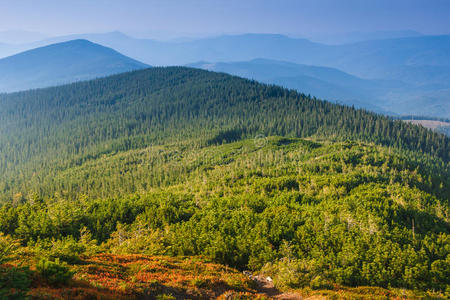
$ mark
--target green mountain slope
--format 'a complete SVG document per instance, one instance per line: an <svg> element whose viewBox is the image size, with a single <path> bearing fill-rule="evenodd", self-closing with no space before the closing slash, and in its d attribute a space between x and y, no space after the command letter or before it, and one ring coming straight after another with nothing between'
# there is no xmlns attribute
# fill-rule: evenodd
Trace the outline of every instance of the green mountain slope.
<svg viewBox="0 0 450 300"><path fill-rule="evenodd" d="M82 270L95 253L163 255L180 256L201 255L219 263L271 276L279 289L325 289L366 285L410 289L440 297L448 290L450 177L448 137L414 125L308 97L293 91L224 74L189 68L174 67L147 69L59 87L0 95L0 263L14 255L23 266L29 266L47 286L62 286L72 276L81 281L87 276ZM0 277L0 295L11 292L2 288L6 276ZM209 286L207 282L191 281L195 287ZM139 286L138 277L133 277L128 286ZM0 274L5 274L5 267L0 264ZM139 266L131 267L137 275Z"/></svg>
<svg viewBox="0 0 450 300"><path fill-rule="evenodd" d="M385 82L377 80L367 80L359 78L333 68L321 67L296 64L287 62L264 59L255 59L250 61L225 63L221 62L212 63L202 62L191 64L189 66L217 72L222 72L271 84L276 84L285 87L298 90L303 93L314 95L319 98L334 102L338 101L343 104L360 108L370 109L372 111L383 113L389 112L389 107L380 108L388 90L392 92L408 86L400 82Z"/></svg>
<svg viewBox="0 0 450 300"><path fill-rule="evenodd" d="M93 191L112 191L125 196L111 198L106 195L81 196L69 200L64 194L54 193L52 198L44 201L37 196L23 204L7 205L0 208L0 231L20 239L25 243L31 241L31 256L58 258L75 266L92 252L131 253L153 255L202 255L220 263L265 274L272 277L279 289L330 289L335 284L348 286L369 285L434 291L431 295L443 295L448 287L448 252L449 234L448 207L450 191L448 168L439 168L437 159L423 160L422 156L372 144L351 142L329 142L277 137L269 137L241 141L220 145L198 146L191 140L108 155L62 172L52 182L58 187L72 188L88 195ZM101 246L94 246L86 236L86 229Z"/></svg>
<svg viewBox="0 0 450 300"><path fill-rule="evenodd" d="M450 108L450 104L447 100L448 89L445 84L427 85L418 86L394 80L372 80L359 78L333 68L302 65L287 62L264 59L255 59L250 61L234 62L217 62L213 63L201 62L188 65L217 72L223 72L251 79L270 84L274 84L289 88L295 89L306 94L310 94L327 100L370 110L378 113L404 115L408 114L421 115L448 116ZM411 70L398 78L407 78L411 74L418 74L411 66ZM422 78L431 79L431 73Z"/></svg>
<svg viewBox="0 0 450 300"><path fill-rule="evenodd" d="M169 68L155 68L59 87L0 96L0 194L4 200L19 192L26 194L32 181L38 187L46 176L106 154L191 138L199 138L203 144L237 140L244 137L252 137L258 134L303 137L313 136L339 140L354 139L373 142L412 151L419 151L442 159L443 164L448 162L449 155L448 138L429 130L400 121L392 121L385 117L313 99L296 92L227 75L193 69L173 67Z"/></svg>

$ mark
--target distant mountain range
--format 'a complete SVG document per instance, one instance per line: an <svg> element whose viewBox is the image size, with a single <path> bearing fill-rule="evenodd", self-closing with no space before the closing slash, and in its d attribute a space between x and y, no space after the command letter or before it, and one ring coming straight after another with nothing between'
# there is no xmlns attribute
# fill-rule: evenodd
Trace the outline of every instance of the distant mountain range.
<svg viewBox="0 0 450 300"><path fill-rule="evenodd" d="M306 37L312 41L325 44L334 45L354 43L364 41L371 40L392 39L397 38L414 37L423 36L423 34L413 30L396 30L392 31L385 31L363 32L356 31L352 32L337 33L327 34L318 34L311 36Z"/></svg>
<svg viewBox="0 0 450 300"><path fill-rule="evenodd" d="M201 62L190 64L188 66L219 72L223 72L267 83L280 85L289 88L298 90L306 94L310 94L323 99L347 105L353 105L360 108L365 108L380 113L395 115L399 115L408 113L420 115L426 111L429 115L446 115L450 113L449 104L444 94L439 97L430 98L433 92L418 88L411 84L392 80L385 80L363 79L333 68L311 66L264 59L256 59L251 61L235 62L221 62L217 63Z"/></svg>
<svg viewBox="0 0 450 300"><path fill-rule="evenodd" d="M201 61L215 63L215 69L234 74L257 79L266 82L279 84L334 101L338 100L346 104L352 104L380 112L386 111L398 114L424 115L449 118L450 114L450 35L427 36L414 32L381 32L368 35L356 33L348 35L343 41L358 41L354 43L334 45L327 45L302 39L273 34L255 34L227 35L215 37L164 42L153 40L132 38L120 32L63 36L21 45L0 44L0 56L46 45L76 39L85 39L114 49L130 57L151 65L186 65ZM269 67L278 69L277 76L267 77L260 63L256 66L253 60L260 58L273 61L280 61L325 68L319 73L311 74L302 69L291 75L293 66L271 63ZM346 82L335 81L327 77L324 73L332 72ZM241 72L242 66L237 66L235 62L250 62L246 71ZM232 63L226 67L220 63ZM374 39L361 41L367 38Z"/></svg>
<svg viewBox="0 0 450 300"><path fill-rule="evenodd" d="M370 104L377 98L376 96L381 92L379 82L375 81L362 79L333 68L311 66L279 61L264 59L255 59L250 61L234 62L221 62L217 63L201 62L190 64L187 66L218 72L222 72L271 84L276 84L289 88L298 90L306 94L309 94L319 98L348 105L354 105L357 107L365 107L377 112L386 113L380 106Z"/></svg>
<svg viewBox="0 0 450 300"><path fill-rule="evenodd" d="M31 50L9 57L0 60L0 92L7 92L52 86L100 77L148 67L147 65L125 56L112 49L96 44L86 40L74 40L72 41L55 44Z"/></svg>
<svg viewBox="0 0 450 300"><path fill-rule="evenodd" d="M194 40L165 42L132 38L120 32L112 32L103 34L89 34L62 36L28 44L16 45L10 45L4 44L0 46L0 55L11 54L46 45L77 39L86 39L114 49L126 55L151 65L183 65L199 61L225 62L236 61L245 61L257 58L262 58L287 61L296 63L331 67L340 69L345 72L365 78L376 79L392 79L422 83L426 79L427 83L443 82L449 78L450 70L450 36L421 36L386 39L380 39L340 45L326 45L303 39L291 38L286 36L273 34L256 34L228 35ZM435 73L432 77L428 78L429 73ZM411 70L415 70L413 74L409 74Z"/></svg>

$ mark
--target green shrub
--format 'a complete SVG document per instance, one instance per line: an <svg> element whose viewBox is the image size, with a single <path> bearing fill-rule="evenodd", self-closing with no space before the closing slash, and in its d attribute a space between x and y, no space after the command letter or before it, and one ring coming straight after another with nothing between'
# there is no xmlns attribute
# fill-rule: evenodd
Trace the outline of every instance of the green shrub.
<svg viewBox="0 0 450 300"><path fill-rule="evenodd" d="M318 275L312 279L309 284L312 289L332 289L333 287L328 281L321 276L319 275Z"/></svg>
<svg viewBox="0 0 450 300"><path fill-rule="evenodd" d="M194 278L191 282L191 284L197 288L205 288L210 284L209 280L202 279L198 278Z"/></svg>
<svg viewBox="0 0 450 300"><path fill-rule="evenodd" d="M448 255L446 260L438 260L434 261L431 265L431 274L433 282L433 283L437 289L438 288L444 290L450 288L450 285L448 284L450 280L450 255Z"/></svg>
<svg viewBox="0 0 450 300"><path fill-rule="evenodd" d="M119 223L116 231L112 233L111 237L105 245L112 253L121 254L127 254L131 253L136 254L142 254L153 255L166 254L167 250L163 242L163 232L160 230L155 230L141 226L140 225L141 221L138 219L133 226L126 225Z"/></svg>
<svg viewBox="0 0 450 300"><path fill-rule="evenodd" d="M19 246L20 244L15 240L8 235L5 236L4 234L0 232L0 264L10 259L11 257L15 252Z"/></svg>
<svg viewBox="0 0 450 300"><path fill-rule="evenodd" d="M26 299L26 295L30 287L31 281L30 277L31 271L26 267L8 267L0 266L0 299Z"/></svg>
<svg viewBox="0 0 450 300"><path fill-rule="evenodd" d="M85 252L86 248L83 244L78 242L71 236L61 238L60 240L39 240L34 246L35 251L37 257L45 258L53 261L57 259L63 261L70 263L76 263L80 261L80 256Z"/></svg>
<svg viewBox="0 0 450 300"><path fill-rule="evenodd" d="M169 294L159 294L161 295L157 295L156 298L158 300L171 300L176 299L173 295Z"/></svg>
<svg viewBox="0 0 450 300"><path fill-rule="evenodd" d="M284 258L274 263L267 263L263 268L261 273L269 275L274 279L274 283L277 287L282 289L297 288L309 287L313 279L316 274L312 268L311 264L305 261L293 259Z"/></svg>
<svg viewBox="0 0 450 300"><path fill-rule="evenodd" d="M68 282L68 280L72 278L73 274L65 264L60 263L59 259L55 259L55 261L51 261L46 259L41 259L36 266L37 270L42 277L49 283L53 285L59 285L64 284Z"/></svg>

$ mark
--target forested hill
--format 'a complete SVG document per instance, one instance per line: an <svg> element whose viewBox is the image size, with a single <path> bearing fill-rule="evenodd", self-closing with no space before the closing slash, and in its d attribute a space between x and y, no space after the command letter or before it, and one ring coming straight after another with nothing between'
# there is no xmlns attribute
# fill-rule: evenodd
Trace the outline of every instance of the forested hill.
<svg viewBox="0 0 450 300"><path fill-rule="evenodd" d="M311 137L340 140L353 139L376 143L412 151L419 151L442 160L442 164L447 164L449 159L449 138L424 128L363 111L318 100L293 91L224 74L182 67L148 69L121 74L105 78L58 87L17 93L0 95L0 193L3 199L11 198L12 194L26 188L28 182L40 183L43 170L61 170L107 154L190 138L198 138L203 144L218 144L224 141L229 142L260 134L299 137Z"/></svg>
<svg viewBox="0 0 450 300"><path fill-rule="evenodd" d="M241 291L256 296L255 281L243 280L232 274L220 275L214 270L228 270L229 266L271 278L278 289L296 291L303 297L316 292L348 299L401 298L416 294L445 299L448 289L449 202L450 188L448 138L419 126L315 99L289 90L223 74L188 68L174 67L148 69L60 87L4 95L0 95L0 299L16 294L33 297L78 298L103 298L105 292L113 299L167 298L166 292L174 293L179 298L213 298L220 291ZM205 258L223 266L205 265ZM194 256L202 256L201 263L194 263ZM221 286L215 284L217 276L222 277Z"/></svg>

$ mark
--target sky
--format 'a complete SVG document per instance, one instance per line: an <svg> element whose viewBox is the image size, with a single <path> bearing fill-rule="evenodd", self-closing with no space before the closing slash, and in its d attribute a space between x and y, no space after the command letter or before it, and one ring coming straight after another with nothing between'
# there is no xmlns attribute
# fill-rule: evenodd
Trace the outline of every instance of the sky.
<svg viewBox="0 0 450 300"><path fill-rule="evenodd" d="M48 35L62 35L76 33L108 32L117 30L143 37L170 38L185 36L200 36L230 33L277 33L295 36L311 36L317 34L341 33L358 31L365 32L397 30L413 30L426 34L450 34L450 0L233 0L0 0L0 31L23 30L38 32Z"/></svg>

